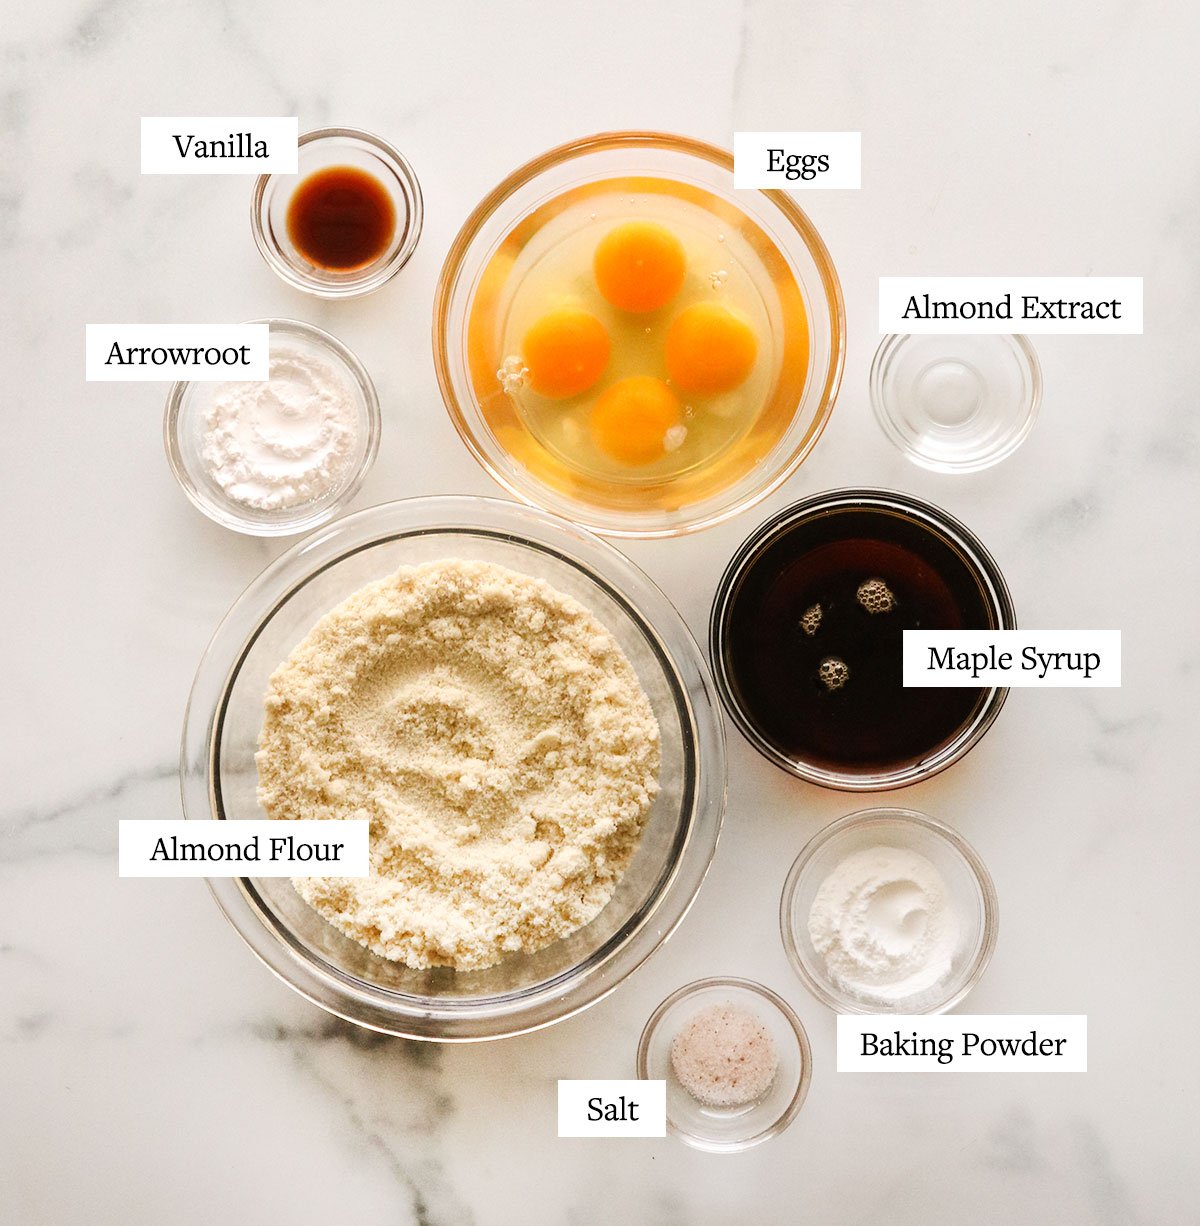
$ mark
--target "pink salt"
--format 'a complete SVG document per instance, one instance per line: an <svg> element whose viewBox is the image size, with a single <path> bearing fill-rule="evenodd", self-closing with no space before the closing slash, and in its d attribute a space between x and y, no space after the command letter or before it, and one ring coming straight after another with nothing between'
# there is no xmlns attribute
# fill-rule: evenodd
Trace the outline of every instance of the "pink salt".
<svg viewBox="0 0 1200 1226"><path fill-rule="evenodd" d="M671 1045L671 1064L680 1083L697 1101L712 1107L741 1106L761 1098L772 1085L778 1066L778 1058L773 1040L766 1028L751 1012L730 1003L711 1005L697 1013L676 1035Z"/></svg>

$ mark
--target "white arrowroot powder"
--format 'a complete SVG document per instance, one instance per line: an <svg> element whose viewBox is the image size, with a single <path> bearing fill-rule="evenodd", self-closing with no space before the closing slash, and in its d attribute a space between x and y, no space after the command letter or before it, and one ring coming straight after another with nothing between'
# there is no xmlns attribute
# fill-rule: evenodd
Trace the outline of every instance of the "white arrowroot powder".
<svg viewBox="0 0 1200 1226"><path fill-rule="evenodd" d="M931 861L909 849L883 845L850 853L821 883L810 910L808 929L814 948L824 958L829 977L847 992L869 1003L892 1003L911 998L938 985L949 975L961 927L944 879Z"/></svg>
<svg viewBox="0 0 1200 1226"><path fill-rule="evenodd" d="M306 349L288 344L272 344L268 381L234 382L218 385L205 412L201 456L212 480L231 499L251 508L268 511L292 508L318 499L341 487L361 445L362 430L355 390L331 361Z"/></svg>
<svg viewBox="0 0 1200 1226"><path fill-rule="evenodd" d="M405 569L362 588L320 620L269 681L258 753L259 800L271 818L369 818L371 874L366 878L296 878L296 891L334 926L379 955L418 968L447 966L462 970L488 967L515 951L535 952L590 922L609 901L637 846L644 819L658 790L659 729L649 701L618 642L583 605L544 582L489 563L445 560Z"/></svg>

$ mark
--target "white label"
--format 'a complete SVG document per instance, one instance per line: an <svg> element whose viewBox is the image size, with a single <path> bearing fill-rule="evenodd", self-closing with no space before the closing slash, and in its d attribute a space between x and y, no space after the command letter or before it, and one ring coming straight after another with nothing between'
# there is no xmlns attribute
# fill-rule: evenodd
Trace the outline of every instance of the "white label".
<svg viewBox="0 0 1200 1226"><path fill-rule="evenodd" d="M734 137L734 188L785 188L790 190L820 188L859 189L861 179L861 134L857 132L735 132Z"/></svg>
<svg viewBox="0 0 1200 1226"><path fill-rule="evenodd" d="M119 824L119 876L124 877L365 877L369 875L369 820L313 820L279 821L267 819L199 822L180 819L162 820L121 820Z"/></svg>
<svg viewBox="0 0 1200 1226"><path fill-rule="evenodd" d="M665 1080L559 1080L558 1085L558 1137L665 1137L666 1130Z"/></svg>
<svg viewBox="0 0 1200 1226"><path fill-rule="evenodd" d="M904 630L903 635L903 686L908 687L1112 688L1121 686L1121 634L1119 630L998 631L982 630Z"/></svg>
<svg viewBox="0 0 1200 1226"><path fill-rule="evenodd" d="M298 169L298 117L192 116L188 117L142 117L141 122L141 170L143 174L296 174Z"/></svg>
<svg viewBox="0 0 1200 1226"><path fill-rule="evenodd" d="M1087 1015L888 1015L839 1015L837 1019L837 1072L1087 1072Z"/></svg>
<svg viewBox="0 0 1200 1226"><path fill-rule="evenodd" d="M1142 300L1143 280L1139 277L879 277L879 330L885 334L1141 334L1143 330Z"/></svg>
<svg viewBox="0 0 1200 1226"><path fill-rule="evenodd" d="M87 381L207 381L266 380L269 376L269 324L178 325L174 324L87 324L85 335L85 368Z"/></svg>

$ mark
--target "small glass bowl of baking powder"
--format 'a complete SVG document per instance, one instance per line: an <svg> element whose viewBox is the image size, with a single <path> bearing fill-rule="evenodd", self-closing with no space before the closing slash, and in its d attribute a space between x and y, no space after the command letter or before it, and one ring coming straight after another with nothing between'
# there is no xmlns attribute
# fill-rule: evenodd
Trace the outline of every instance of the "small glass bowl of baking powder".
<svg viewBox="0 0 1200 1226"><path fill-rule="evenodd" d="M998 927L998 903L991 877L976 851L954 829L922 813L902 808L880 807L852 813L830 824L806 844L787 875L780 904L780 923L785 952L797 974L817 999L840 1014L937 1014L960 1003L981 978L994 950Z"/></svg>
<svg viewBox="0 0 1200 1226"><path fill-rule="evenodd" d="M164 442L172 471L190 501L215 522L239 532L263 537L304 533L337 516L356 494L377 454L380 430L380 410L373 382L358 358L336 338L311 324L285 319L266 319L270 329L270 377L267 381L176 382L168 395L164 418Z"/></svg>
<svg viewBox="0 0 1200 1226"><path fill-rule="evenodd" d="M671 994L653 1013L642 1032L637 1053L637 1076L644 1080L665 1080L667 1130L689 1146L711 1152L734 1152L758 1145L786 1129L801 1110L811 1082L811 1047L803 1024L787 1002L763 985L741 978L712 977L690 983ZM731 1089L730 1070L738 1070L743 1084L754 1081L764 1055L775 1064L746 1097L727 1093L721 1106L697 1096L695 1085L690 1089L677 1070L708 1081L708 1085ZM681 1065L677 1044L680 1040L690 1044L688 1066Z"/></svg>

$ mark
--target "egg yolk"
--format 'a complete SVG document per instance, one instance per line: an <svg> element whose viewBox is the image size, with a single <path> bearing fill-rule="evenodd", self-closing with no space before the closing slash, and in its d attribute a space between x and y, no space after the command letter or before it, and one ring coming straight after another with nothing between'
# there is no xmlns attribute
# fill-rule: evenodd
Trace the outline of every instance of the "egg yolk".
<svg viewBox="0 0 1200 1226"><path fill-rule="evenodd" d="M757 353L757 342L754 332L748 324L720 304L705 302L688 307L678 315L670 325L665 341L665 360L670 379L685 393L712 394L731 390L743 382L751 372Z"/></svg>
<svg viewBox="0 0 1200 1226"><path fill-rule="evenodd" d="M593 385L603 372L609 360L610 343L607 331L599 319L582 309L568 307L552 311L534 323L524 337L523 357L532 389L540 395L556 399L575 396Z"/></svg>
<svg viewBox="0 0 1200 1226"><path fill-rule="evenodd" d="M619 309L633 313L645 313L664 307L682 288L686 271L686 259L682 242L664 226L653 222L631 221L616 226L599 242L594 255L593 268L596 284L606 300Z"/></svg>
<svg viewBox="0 0 1200 1226"><path fill-rule="evenodd" d="M667 432L682 423L681 406L676 396L662 380L648 376L634 376L617 382L600 395L593 406L591 418L591 433L596 446L616 460L632 465L648 464L663 456L668 451Z"/></svg>

